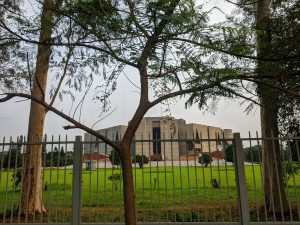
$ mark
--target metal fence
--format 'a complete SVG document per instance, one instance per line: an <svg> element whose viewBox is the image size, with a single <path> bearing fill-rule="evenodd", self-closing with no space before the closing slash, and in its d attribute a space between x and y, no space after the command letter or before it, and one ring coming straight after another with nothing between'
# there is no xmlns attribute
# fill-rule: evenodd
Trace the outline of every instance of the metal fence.
<svg viewBox="0 0 300 225"><path fill-rule="evenodd" d="M186 139L134 140L132 156L134 158L138 155L145 155L149 161L142 157L142 164L134 160L133 169L137 214L137 220L141 223L174 223L247 224L300 224L299 195L299 185L300 177L298 173L300 163L299 150L300 138L269 138L268 141L280 144L280 166L284 182L284 192L287 198L288 205L287 209L282 208L281 212L274 212L274 206L281 203L273 198L271 204L267 205L264 196L264 179L265 173L262 166L262 158L261 151L262 139L257 137L241 138L237 132L232 139L219 138L211 139ZM112 164L108 156L111 153L107 145L96 142L82 141L81 137L76 137L76 141L70 141L66 138L52 139L30 144L34 147L42 146L42 190L43 202L46 213L36 215L20 214L21 197L23 189L22 185L24 177L24 154L27 144L24 137L8 141L4 139L1 145L0 160L0 223L7 224L41 223L56 224L93 224L124 223L124 214L122 180L122 170L120 166ZM205 154L210 155L209 160L204 159ZM94 146L93 152L90 146Z"/></svg>

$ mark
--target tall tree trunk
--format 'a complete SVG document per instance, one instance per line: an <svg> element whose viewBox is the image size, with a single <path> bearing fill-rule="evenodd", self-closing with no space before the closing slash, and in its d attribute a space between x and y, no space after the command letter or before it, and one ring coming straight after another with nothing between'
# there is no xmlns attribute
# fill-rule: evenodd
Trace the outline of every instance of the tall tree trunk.
<svg viewBox="0 0 300 225"><path fill-rule="evenodd" d="M263 155L262 155L264 179L264 187L265 201L269 211L277 213L285 213L288 209L288 204L284 188L284 184L282 172L280 148L279 141L275 140L271 141L263 140L262 145L262 149ZM261 128L262 138L264 139L272 137L278 137L278 124L277 120L278 108L277 104L278 100L278 92L270 87L262 85L258 85L258 93L260 98L260 102L262 106L260 109L261 119ZM256 3L256 18L257 40L257 53L259 58L266 58L271 56L271 40L272 40L270 28L270 0L261 0ZM259 78L262 77L271 76L274 69L273 63L261 61L259 61L257 65L258 79L264 82L271 82L267 79Z"/></svg>
<svg viewBox="0 0 300 225"><path fill-rule="evenodd" d="M42 145L27 145L26 149L24 165L24 177L22 185L21 206L20 204L22 214L29 214L29 215L41 213L45 211L42 200L42 181L41 177L42 155ZM51 45L40 45L38 47L35 76L33 83L32 95L40 100L44 100L46 88L49 64L51 52ZM28 130L28 142L41 142L43 137L44 124L46 113L45 108L31 100ZM52 0L44 0L44 3L41 18L40 42L46 42L50 40L52 33L53 14L51 9L54 5Z"/></svg>
<svg viewBox="0 0 300 225"><path fill-rule="evenodd" d="M122 145L120 150L122 171L123 177L123 194L124 198L125 216L125 224L128 225L136 225L136 213L134 188L133 177L132 166L130 148L130 144L124 144L126 145Z"/></svg>

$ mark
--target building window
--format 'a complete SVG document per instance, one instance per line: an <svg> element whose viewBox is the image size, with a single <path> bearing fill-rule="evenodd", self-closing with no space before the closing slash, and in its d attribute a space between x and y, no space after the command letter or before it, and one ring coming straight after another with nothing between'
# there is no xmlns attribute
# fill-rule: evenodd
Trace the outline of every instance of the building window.
<svg viewBox="0 0 300 225"><path fill-rule="evenodd" d="M98 150L99 146L99 138L96 138L95 143L95 148L97 148Z"/></svg>
<svg viewBox="0 0 300 225"><path fill-rule="evenodd" d="M200 144L200 139L199 135L198 130L196 130L195 137L195 142L196 144Z"/></svg>
<svg viewBox="0 0 300 225"><path fill-rule="evenodd" d="M221 141L219 133L217 135L217 145L221 145L222 144Z"/></svg>
<svg viewBox="0 0 300 225"><path fill-rule="evenodd" d="M159 141L161 138L161 132L160 123L158 122L153 122L152 134L153 140L153 154L157 155L155 154L161 155L161 142Z"/></svg>

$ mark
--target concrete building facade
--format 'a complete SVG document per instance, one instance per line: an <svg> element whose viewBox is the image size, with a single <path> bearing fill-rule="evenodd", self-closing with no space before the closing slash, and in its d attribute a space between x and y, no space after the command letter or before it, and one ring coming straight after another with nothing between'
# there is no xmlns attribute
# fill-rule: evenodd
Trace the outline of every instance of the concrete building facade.
<svg viewBox="0 0 300 225"><path fill-rule="evenodd" d="M132 144L132 155L136 154L139 155L145 155L153 160L160 160L164 159L169 160L173 159L173 160L193 154L196 152L205 152L210 153L216 151L220 151L224 150L226 143L217 139L230 139L226 142L230 145L230 140L233 136L231 129L222 129L218 127L204 125L193 123L189 124L188 125L184 119L180 119L161 117L144 117L136 131L134 144ZM85 154L90 153L94 153L96 152L110 154L112 148L100 142L93 136L89 134L85 134L84 140L86 142L84 146L85 150ZM117 142L121 140L128 126L122 125L112 127L100 130L98 132ZM210 141L207 139L213 139Z"/></svg>

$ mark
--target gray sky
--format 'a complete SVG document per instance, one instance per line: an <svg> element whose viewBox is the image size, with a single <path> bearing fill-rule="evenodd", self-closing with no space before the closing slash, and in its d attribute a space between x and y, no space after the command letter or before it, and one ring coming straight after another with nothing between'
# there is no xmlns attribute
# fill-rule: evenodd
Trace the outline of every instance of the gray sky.
<svg viewBox="0 0 300 225"><path fill-rule="evenodd" d="M247 136L250 130L253 134L260 130L259 109L257 108L248 116L244 111L246 105L240 106L239 102L235 102L226 100L221 101L215 114L208 112L204 113L195 106L188 109L184 109L184 99L179 100L171 104L171 115L176 118L183 118L189 123L197 123L225 128L231 128L236 132L240 132L243 137ZM111 98L112 108L117 108L111 115L96 125L94 129L100 129L120 124L126 124L132 117L138 103L138 94L136 88L126 79L123 77L119 79L118 89ZM0 138L12 136L14 137L21 134L26 135L27 129L30 101L17 102L14 100L0 104ZM70 124L50 112L46 118L45 129L45 133L56 136L60 135L65 136L66 134L72 138L77 135L83 135L84 132L78 129L65 131L61 126ZM91 91L84 103L81 120L87 125L92 126L98 119L99 111L100 107L92 99L93 91ZM222 8L222 12L229 13L232 8L230 4L226 4L221 0L209 1L207 8L215 6ZM163 112L166 107L162 105L159 105L149 111L146 116L165 116ZM55 105L59 110L66 110L63 112L68 112L71 106L71 102L66 99L63 102L57 101ZM211 16L213 21L222 21L224 14L217 10L213 10ZM128 70L129 77L134 76L134 71ZM49 74L49 81L52 82L51 74ZM133 82L136 79L132 78Z"/></svg>

